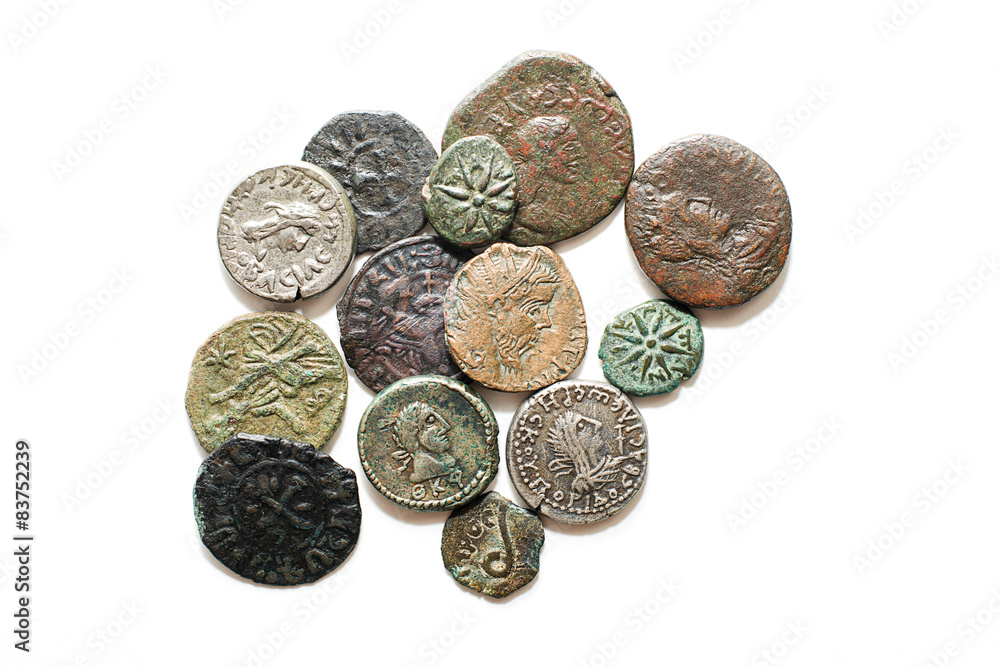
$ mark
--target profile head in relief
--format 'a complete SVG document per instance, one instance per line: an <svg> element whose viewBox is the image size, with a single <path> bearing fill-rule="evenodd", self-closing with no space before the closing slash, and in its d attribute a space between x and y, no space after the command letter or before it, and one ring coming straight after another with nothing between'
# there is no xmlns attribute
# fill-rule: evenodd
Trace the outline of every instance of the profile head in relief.
<svg viewBox="0 0 1000 667"><path fill-rule="evenodd" d="M578 181L580 162L584 156L583 148L576 130L565 116L543 116L530 119L519 128L514 135L513 150L511 156L518 170L519 183L524 183L528 186L524 194L531 198L547 180L562 184L571 184Z"/></svg>
<svg viewBox="0 0 1000 667"><path fill-rule="evenodd" d="M451 444L449 437L451 426L440 413L428 404L421 401L416 401L402 408L391 425L393 436L400 448L405 451L412 463L412 472L409 476L410 483L418 483L452 473L456 465L456 459L450 454Z"/></svg>
<svg viewBox="0 0 1000 667"><path fill-rule="evenodd" d="M321 231L320 212L315 206L299 202L282 203L278 202L268 202L263 207L263 215L255 219L250 219L242 224L242 233L245 240L252 245L269 244L285 253L302 251L312 237Z"/></svg>

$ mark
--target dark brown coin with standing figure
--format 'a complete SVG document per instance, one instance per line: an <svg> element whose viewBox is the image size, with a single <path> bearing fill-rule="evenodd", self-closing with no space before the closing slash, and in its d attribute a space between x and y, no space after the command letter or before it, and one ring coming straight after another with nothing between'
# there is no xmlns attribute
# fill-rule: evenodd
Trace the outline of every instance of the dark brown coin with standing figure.
<svg viewBox="0 0 1000 667"><path fill-rule="evenodd" d="M429 235L404 239L374 254L354 277L337 307L342 346L347 362L366 386L377 392L403 377L431 374L460 378L463 373L450 356L444 332L443 300L456 271L472 256L468 252L449 246L439 237Z"/></svg>
<svg viewBox="0 0 1000 667"><path fill-rule="evenodd" d="M314 582L342 564L356 545L360 531L361 513L356 477L353 471L341 466L330 457L308 445L274 437L240 434L221 445L202 463L194 490L195 516L203 543L221 563L238 575L258 583L276 586L289 586Z"/></svg>
<svg viewBox="0 0 1000 667"><path fill-rule="evenodd" d="M591 523L607 519L620 511L636 497L645 478L648 445L645 423L641 415L624 393L612 385L596 382L567 380L548 387L528 398L517 410L508 431L506 452L508 471L515 488L528 505L543 515L561 522L573 524Z"/></svg>
<svg viewBox="0 0 1000 667"><path fill-rule="evenodd" d="M538 573L540 552L544 541L544 532L541 520L536 513L520 507L498 493L491 492L455 512L446 521L443 532L441 549L445 567L460 584L495 598L505 597L531 582Z"/></svg>
<svg viewBox="0 0 1000 667"><path fill-rule="evenodd" d="M303 160L321 167L332 174L346 190L354 211L358 228L357 253L381 249L393 242L418 233L425 223L421 192L422 186L437 158L435 148L417 127L393 111L358 111L340 114L332 119L316 134L305 148Z"/></svg>
<svg viewBox="0 0 1000 667"><path fill-rule="evenodd" d="M465 98L454 111L445 129L442 148L446 149L464 136L485 135L494 138L512 157L518 185L518 206L514 221L504 237L519 245L550 244L579 234L599 223L613 210L626 191L635 164L631 120L613 87L591 67L570 54L547 51L528 51L515 58Z"/></svg>
<svg viewBox="0 0 1000 667"><path fill-rule="evenodd" d="M788 256L792 230L791 207L783 184L769 164L749 149L729 139L712 135L695 135L666 146L647 159L637 171L626 197L625 218L628 237L641 269L670 298L695 308L717 309L733 307L745 303L767 288L780 274Z"/></svg>

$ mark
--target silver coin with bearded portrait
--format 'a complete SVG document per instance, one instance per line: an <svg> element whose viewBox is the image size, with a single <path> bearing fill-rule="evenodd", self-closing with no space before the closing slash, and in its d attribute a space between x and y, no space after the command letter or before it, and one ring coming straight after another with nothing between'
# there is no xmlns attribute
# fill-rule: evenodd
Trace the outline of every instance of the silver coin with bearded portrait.
<svg viewBox="0 0 1000 667"><path fill-rule="evenodd" d="M357 241L357 226L354 213L345 191L335 179L323 170L305 163L295 163L262 169L236 186L222 207L218 230L219 249L225 267L237 283L256 296L275 302L289 302L318 295L335 285L354 259Z"/></svg>

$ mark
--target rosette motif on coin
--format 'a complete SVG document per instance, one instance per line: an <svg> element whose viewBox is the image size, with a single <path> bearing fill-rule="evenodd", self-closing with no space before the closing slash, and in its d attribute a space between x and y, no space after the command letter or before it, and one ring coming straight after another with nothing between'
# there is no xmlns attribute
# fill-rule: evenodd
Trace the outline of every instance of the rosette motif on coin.
<svg viewBox="0 0 1000 667"><path fill-rule="evenodd" d="M783 183L768 163L747 148L725 137L697 134L659 149L639 167L627 193L624 222L630 243L642 270L668 297L692 307L714 309L733 307L747 302L769 286L780 274L788 255L792 229L791 208Z"/></svg>
<svg viewBox="0 0 1000 667"><path fill-rule="evenodd" d="M447 292L444 306L446 335L449 347L460 368L471 378L490 388L505 391L523 391L537 389L567 377L582 361L587 345L587 331L582 301L572 277L560 257L545 246L522 248L506 243L497 243L472 259L459 270Z"/></svg>
<svg viewBox="0 0 1000 667"><path fill-rule="evenodd" d="M444 333L443 303L446 292L458 268L472 256L469 252L451 247L439 237L426 235L402 240L373 255L354 277L336 309L341 333L341 345L347 362L366 386L377 392L399 379L416 375L439 374L459 379L463 373L451 358Z"/></svg>
<svg viewBox="0 0 1000 667"><path fill-rule="evenodd" d="M185 404L193 428L202 446L209 452L238 433L258 433L293 438L319 448L326 444L343 419L347 388L347 374L342 360L332 342L318 326L296 313L268 312L249 314L236 318L214 333L197 351L190 372Z"/></svg>
<svg viewBox="0 0 1000 667"><path fill-rule="evenodd" d="M454 111L444 131L443 145L445 149L464 136L486 135L495 139L513 159L518 185L518 206L514 222L504 237L519 245L549 244L580 234L600 222L613 210L626 191L635 164L631 122L628 113L612 87L595 70L570 54L546 51L528 51L515 58L465 98Z"/></svg>
<svg viewBox="0 0 1000 667"><path fill-rule="evenodd" d="M498 428L493 412L483 399L461 382L442 376L418 376L397 381L376 396L363 414L358 431L358 449L363 468L373 486L387 498L405 508L421 511L451 510L468 503L484 491L496 475L499 463Z"/></svg>
<svg viewBox="0 0 1000 667"><path fill-rule="evenodd" d="M218 227L218 244L224 265L235 281L248 291L262 298L278 302L291 302L297 299L314 297L328 289L339 280L354 258L357 235L356 221L345 191L328 173L309 164L299 163L264 169L247 178L234 189L223 206Z"/></svg>
<svg viewBox="0 0 1000 667"><path fill-rule="evenodd" d="M527 399L516 411L508 432L506 453L508 472L518 492L531 508L557 521L573 524L593 523L614 516L636 497L645 479L648 443L644 420L630 400L617 388L608 384L585 381L563 381L546 388Z"/></svg>
<svg viewBox="0 0 1000 667"><path fill-rule="evenodd" d="M358 252L381 249L393 242L417 233L424 225L424 214L421 198L421 188L437 158L436 149L418 128L397 113L388 111L359 111L340 114L329 121L312 139L304 150L303 160L317 165L332 174L346 189L357 217L358 229Z"/></svg>
<svg viewBox="0 0 1000 667"><path fill-rule="evenodd" d="M219 446L202 464L194 490L195 516L203 543L221 563L238 575L258 583L276 586L287 586L312 583L342 564L356 545L360 531L361 515L356 475L327 455L307 445L279 438L241 434Z"/></svg>

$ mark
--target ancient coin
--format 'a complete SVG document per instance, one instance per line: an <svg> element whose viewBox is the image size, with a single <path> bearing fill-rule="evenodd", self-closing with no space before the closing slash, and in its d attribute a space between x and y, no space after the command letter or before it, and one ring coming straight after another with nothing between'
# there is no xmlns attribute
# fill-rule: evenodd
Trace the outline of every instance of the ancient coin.
<svg viewBox="0 0 1000 667"><path fill-rule="evenodd" d="M308 445L274 437L240 434L219 446L202 464L194 489L195 516L203 543L218 560L237 575L262 584L285 586L312 583L340 566L355 547L360 532L361 512L355 473Z"/></svg>
<svg viewBox="0 0 1000 667"><path fill-rule="evenodd" d="M419 232L425 223L421 197L421 188L437 158L434 147L419 129L397 113L388 111L360 111L340 114L329 121L311 140L304 150L303 160L318 165L333 175L346 189L357 217L359 231L358 252L381 249L393 242Z"/></svg>
<svg viewBox="0 0 1000 667"><path fill-rule="evenodd" d="M399 380L378 394L362 416L358 432L358 447L363 469L374 487L390 500L406 508L421 511L451 510L469 502L484 491L496 475L499 463L498 428L493 412L483 399L461 382L442 376L420 376Z"/></svg>
<svg viewBox="0 0 1000 667"><path fill-rule="evenodd" d="M543 525L536 513L522 508L496 492L490 492L456 511L445 521L441 549L445 567L460 584L495 598L505 597L531 582L538 573L540 552L544 541Z"/></svg>
<svg viewBox="0 0 1000 667"><path fill-rule="evenodd" d="M764 160L744 146L720 136L700 135L683 139L659 150L644 162L637 171L626 198L625 217L629 241L643 271L668 297L692 307L716 309L741 305L767 288L780 274L788 254L791 237L791 208L781 179Z"/></svg>
<svg viewBox="0 0 1000 667"><path fill-rule="evenodd" d="M528 51L515 58L465 98L452 113L443 136L444 149L466 135L486 135L495 139L512 157L518 185L518 206L513 224L504 237L519 245L549 244L580 234L600 222L613 210L626 191L634 166L634 150L630 117L612 86L595 70L572 55L548 51Z"/></svg>
<svg viewBox="0 0 1000 667"><path fill-rule="evenodd" d="M343 362L332 342L318 326L296 313L268 312L249 314L236 318L214 333L197 351L190 372L185 402L192 426L202 446L210 453L220 444L240 432L259 433L297 439L318 448L326 444L343 419L347 388L347 376Z"/></svg>
<svg viewBox="0 0 1000 667"><path fill-rule="evenodd" d="M513 221L516 205L517 183L511 158L502 147L489 137L475 136L461 139L449 147L434 166L421 192L429 221L439 234L453 244L469 248L481 247L496 242Z"/></svg>
<svg viewBox="0 0 1000 667"><path fill-rule="evenodd" d="M530 507L555 520L572 524L593 523L610 517L620 511L637 496L645 478L647 451L647 433L643 418L625 394L613 386L590 381L563 381L538 392L526 400L516 411L508 432L506 453L508 470L517 491Z"/></svg>
<svg viewBox="0 0 1000 667"><path fill-rule="evenodd" d="M426 235L402 240L374 254L355 276L337 307L342 346L347 362L366 386L377 392L399 379L416 375L437 374L460 378L463 374L451 357L445 337L443 307L445 293L459 267L471 257L470 253L450 246L439 237Z"/></svg>
<svg viewBox="0 0 1000 667"><path fill-rule="evenodd" d="M453 357L468 376L490 388L506 391L523 391L537 389L567 377L582 361L587 345L587 330L582 302L572 277L560 257L549 248L542 246L520 248L508 243L497 243L472 259L458 271L446 295L444 307L447 341Z"/></svg>
<svg viewBox="0 0 1000 667"><path fill-rule="evenodd" d="M253 174L234 189L223 206L218 227L218 243L223 263L233 279L245 289L258 296L275 302L289 302L318 295L336 283L352 262L355 254L357 230L354 213L343 188L329 174L311 165L301 163L268 168Z"/></svg>
<svg viewBox="0 0 1000 667"><path fill-rule="evenodd" d="M651 300L618 314L605 329L598 356L603 360L603 372L608 381L624 391L637 396L649 396L669 393L677 388L681 381L692 377L701 363L704 344L702 328L698 319L680 304L673 305L663 300Z"/></svg>

